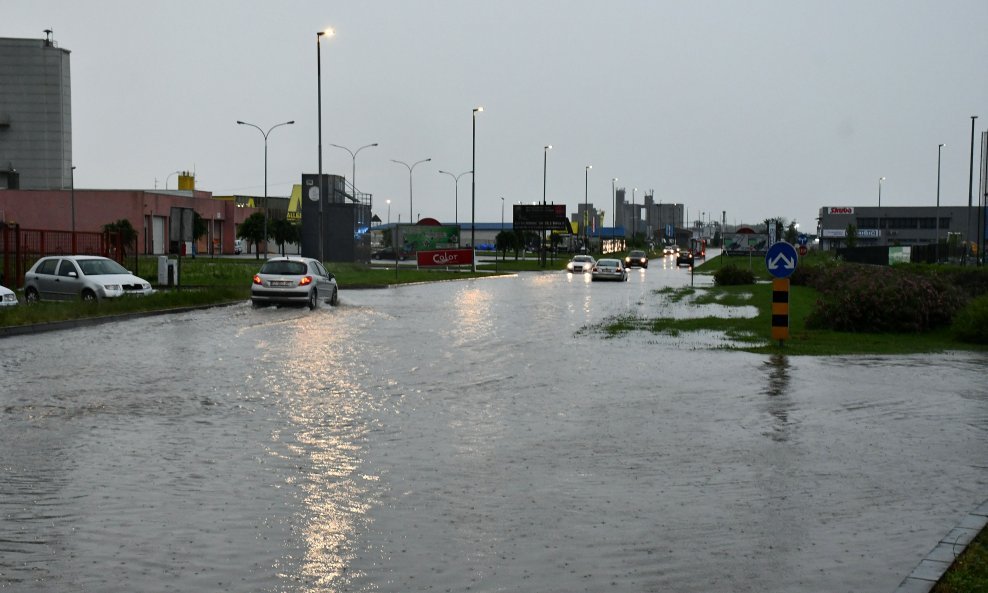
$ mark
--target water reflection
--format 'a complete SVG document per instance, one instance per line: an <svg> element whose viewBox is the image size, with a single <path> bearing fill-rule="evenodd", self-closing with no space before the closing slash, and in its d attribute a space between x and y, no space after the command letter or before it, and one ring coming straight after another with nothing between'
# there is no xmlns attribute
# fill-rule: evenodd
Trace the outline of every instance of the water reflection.
<svg viewBox="0 0 988 593"><path fill-rule="evenodd" d="M768 385L763 393L768 396L767 405L768 412L775 420L775 424L768 435L775 441L782 442L789 440L789 434L791 426L789 415L792 406L792 402L789 396L790 384L791 380L789 358L783 353L774 353L765 363L768 370Z"/></svg>

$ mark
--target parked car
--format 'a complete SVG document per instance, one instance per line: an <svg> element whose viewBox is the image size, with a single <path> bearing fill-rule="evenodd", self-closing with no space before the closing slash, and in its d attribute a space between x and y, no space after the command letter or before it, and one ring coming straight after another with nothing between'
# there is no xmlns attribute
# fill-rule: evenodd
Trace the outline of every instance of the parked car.
<svg viewBox="0 0 988 593"><path fill-rule="evenodd" d="M648 258L645 252L640 250L633 250L626 256L624 261L626 267L637 267L648 268Z"/></svg>
<svg viewBox="0 0 988 593"><path fill-rule="evenodd" d="M628 271L621 260L608 258L598 260L593 267L591 273L591 277L592 281L605 280L626 281L628 278Z"/></svg>
<svg viewBox="0 0 988 593"><path fill-rule="evenodd" d="M260 307L272 304L305 305L311 310L317 308L320 301L325 301L334 306L338 304L338 286L334 275L326 270L322 263L316 259L295 256L269 258L262 266L258 273L254 275L251 290L251 299L253 307Z"/></svg>
<svg viewBox="0 0 988 593"><path fill-rule="evenodd" d="M688 251L682 251L678 254L676 262L677 267L684 265L692 267L694 264L694 256L692 251L686 250Z"/></svg>
<svg viewBox="0 0 988 593"><path fill-rule="evenodd" d="M591 255L576 255L568 262L566 267L568 272L575 273L585 273L590 272L596 260Z"/></svg>
<svg viewBox="0 0 988 593"><path fill-rule="evenodd" d="M394 261L396 258L396 254L394 248L385 248L372 253L372 259L379 260L389 260ZM400 250L397 254L397 259L404 261L411 255L408 253Z"/></svg>
<svg viewBox="0 0 988 593"><path fill-rule="evenodd" d="M145 280L133 274L114 260L99 256L48 256L40 259L26 272L24 291L26 301L30 304L41 300L67 300L80 299L84 301L100 301L107 298L115 298L127 295L147 295L153 292L151 285Z"/></svg>
<svg viewBox="0 0 988 593"><path fill-rule="evenodd" d="M19 304L16 294L11 290L5 287L0 286L0 307L10 307L15 306Z"/></svg>

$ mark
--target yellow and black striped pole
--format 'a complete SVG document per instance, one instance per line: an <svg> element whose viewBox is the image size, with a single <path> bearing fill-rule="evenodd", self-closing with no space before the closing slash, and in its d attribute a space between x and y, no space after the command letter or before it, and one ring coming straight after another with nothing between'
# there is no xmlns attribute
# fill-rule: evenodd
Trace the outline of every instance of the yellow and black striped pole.
<svg viewBox="0 0 988 593"><path fill-rule="evenodd" d="M789 304L790 282L788 277L773 279L772 289L772 305L771 309L772 325L771 336L773 340L779 340L779 345L782 346L784 341L789 339Z"/></svg>

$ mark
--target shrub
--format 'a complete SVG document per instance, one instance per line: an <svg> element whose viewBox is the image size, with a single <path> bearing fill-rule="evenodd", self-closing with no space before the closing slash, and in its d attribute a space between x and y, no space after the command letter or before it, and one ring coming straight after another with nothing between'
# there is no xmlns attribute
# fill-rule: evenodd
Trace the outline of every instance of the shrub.
<svg viewBox="0 0 988 593"><path fill-rule="evenodd" d="M965 342L983 344L988 344L988 294L972 300L955 316L952 329L957 339Z"/></svg>
<svg viewBox="0 0 988 593"><path fill-rule="evenodd" d="M754 284L754 273L750 270L741 268L734 265L728 265L718 269L713 275L716 286L739 285Z"/></svg>
<svg viewBox="0 0 988 593"><path fill-rule="evenodd" d="M884 267L846 264L822 271L814 281L815 287L821 291L821 297L806 320L807 327L855 332L920 332L949 325L966 300L962 292L941 278L934 276L923 276Z"/></svg>

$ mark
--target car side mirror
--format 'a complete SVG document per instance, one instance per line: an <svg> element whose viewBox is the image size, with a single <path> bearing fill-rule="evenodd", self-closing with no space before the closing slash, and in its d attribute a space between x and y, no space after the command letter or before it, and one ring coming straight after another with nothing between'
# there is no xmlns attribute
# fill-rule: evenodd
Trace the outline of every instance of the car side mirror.
<svg viewBox="0 0 988 593"><path fill-rule="evenodd" d="M73 271L68 272L68 276L74 278L78 278L78 276L77 272Z"/></svg>

